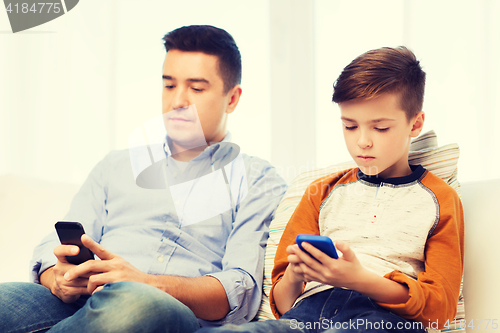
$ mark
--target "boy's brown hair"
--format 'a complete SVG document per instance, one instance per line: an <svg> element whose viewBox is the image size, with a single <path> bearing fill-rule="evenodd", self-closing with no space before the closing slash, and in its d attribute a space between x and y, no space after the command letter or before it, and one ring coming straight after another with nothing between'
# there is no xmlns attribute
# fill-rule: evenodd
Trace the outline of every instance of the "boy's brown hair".
<svg viewBox="0 0 500 333"><path fill-rule="evenodd" d="M403 46L395 48L385 47L369 51L359 56L346 66L334 84L334 92L331 100L336 103L340 103L355 99L369 99L379 96L384 93L395 93L399 95L400 105L401 109L405 111L408 120L412 119L416 114L422 110L425 86L425 79L426 75L412 51Z"/></svg>

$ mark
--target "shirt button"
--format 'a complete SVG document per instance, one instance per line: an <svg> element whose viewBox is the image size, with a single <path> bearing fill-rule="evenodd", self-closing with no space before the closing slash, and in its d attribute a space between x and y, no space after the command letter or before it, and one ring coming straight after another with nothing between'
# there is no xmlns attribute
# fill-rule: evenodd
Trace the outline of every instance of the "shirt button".
<svg viewBox="0 0 500 333"><path fill-rule="evenodd" d="M176 206L178 206L180 202L178 201L180 200L177 200L174 202Z"/></svg>
<svg viewBox="0 0 500 333"><path fill-rule="evenodd" d="M163 255L160 255L158 258L158 260L161 264L164 260L164 259Z"/></svg>
<svg viewBox="0 0 500 333"><path fill-rule="evenodd" d="M177 177L178 175L177 171L176 173L175 171L173 174L174 177Z"/></svg>

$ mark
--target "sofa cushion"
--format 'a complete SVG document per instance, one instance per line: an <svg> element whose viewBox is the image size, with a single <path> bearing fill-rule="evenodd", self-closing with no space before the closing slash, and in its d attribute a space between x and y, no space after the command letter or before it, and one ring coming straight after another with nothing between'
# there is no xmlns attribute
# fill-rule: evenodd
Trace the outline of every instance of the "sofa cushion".
<svg viewBox="0 0 500 333"><path fill-rule="evenodd" d="M270 225L270 231L265 254L263 294L261 306L257 315L257 320L276 319L271 311L269 303L269 296L272 285L271 275L274 264L274 259L280 239L288 221L293 213L308 185L319 178L335 172L339 172L356 166L355 162L351 161L323 168L305 172L296 177L292 182L277 209L274 217ZM428 170L444 180L460 194L460 185L457 179L457 166L459 154L459 148L457 144L450 144L440 147L437 145L437 137L434 131L430 131L413 140L410 146L409 159L410 164L420 164ZM464 309L462 293L460 291L460 298L457 307L457 315L455 320L460 320L464 318ZM452 322L450 328L454 328L455 324Z"/></svg>

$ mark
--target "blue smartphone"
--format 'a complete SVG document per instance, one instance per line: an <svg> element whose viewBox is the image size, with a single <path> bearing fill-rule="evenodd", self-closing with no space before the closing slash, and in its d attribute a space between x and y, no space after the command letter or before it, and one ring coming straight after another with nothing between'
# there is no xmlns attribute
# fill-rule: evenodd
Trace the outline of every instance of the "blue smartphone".
<svg viewBox="0 0 500 333"><path fill-rule="evenodd" d="M302 246L301 242L306 242L333 258L338 260L338 255L334 245L332 241L329 237L319 235L299 234L296 238L296 242L301 250L305 252L315 259L318 260L305 250Z"/></svg>

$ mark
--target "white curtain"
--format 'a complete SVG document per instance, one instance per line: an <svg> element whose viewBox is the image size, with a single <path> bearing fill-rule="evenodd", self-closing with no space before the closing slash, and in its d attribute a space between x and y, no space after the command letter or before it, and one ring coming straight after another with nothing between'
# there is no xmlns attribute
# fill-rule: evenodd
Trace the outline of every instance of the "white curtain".
<svg viewBox="0 0 500 333"><path fill-rule="evenodd" d="M500 2L495 0L467 1L398 0L374 1L330 0L188 1L84 0L61 18L24 32L11 34L6 12L0 12L0 174L15 173L44 179L81 183L96 163L110 150L127 148L128 136L135 127L161 113L161 67L165 53L161 39L166 32L183 25L196 24L211 24L228 30L236 40L243 56L243 95L237 110L230 117L229 127L235 140L245 152L271 161L288 180L305 170L349 160L342 137L338 110L331 102L332 84L344 66L358 55L370 49L386 46L407 45L415 52L427 73L427 84L424 106L427 116L425 130L435 129L441 145L457 141L462 152L459 164L460 181L497 178L495 167L499 164L500 92L499 82L500 36Z"/></svg>

